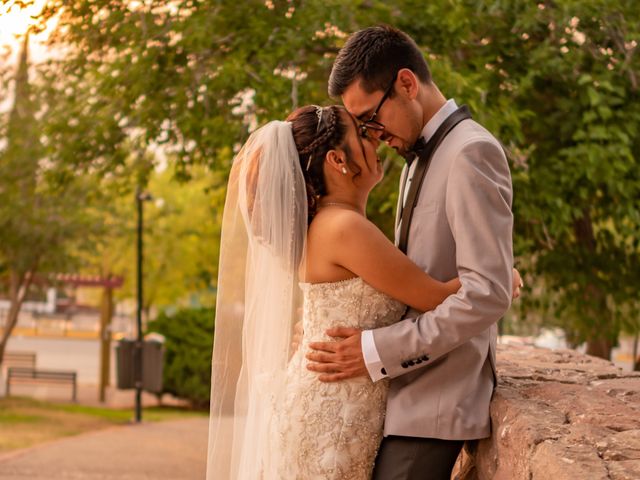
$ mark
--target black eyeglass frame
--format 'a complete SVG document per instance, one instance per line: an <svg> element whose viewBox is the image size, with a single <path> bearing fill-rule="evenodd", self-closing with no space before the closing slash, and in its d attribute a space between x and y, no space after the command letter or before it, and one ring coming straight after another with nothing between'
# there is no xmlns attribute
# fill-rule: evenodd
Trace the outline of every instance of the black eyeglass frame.
<svg viewBox="0 0 640 480"><path fill-rule="evenodd" d="M369 119L359 124L359 133L362 138L369 138L369 130L380 132L377 138L381 139L384 135L386 128L383 124L375 120L381 107L390 95L393 90L398 73L397 72L394 76L392 81Z"/></svg>

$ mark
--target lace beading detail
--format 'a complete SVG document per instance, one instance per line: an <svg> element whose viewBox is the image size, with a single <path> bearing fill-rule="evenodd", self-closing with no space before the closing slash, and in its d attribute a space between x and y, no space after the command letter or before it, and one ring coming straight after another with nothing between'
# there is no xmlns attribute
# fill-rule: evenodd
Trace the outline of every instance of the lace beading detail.
<svg viewBox="0 0 640 480"><path fill-rule="evenodd" d="M309 342L333 340L324 333L327 328L341 326L369 329L388 325L399 320L404 311L404 305L374 289L358 277L344 281L315 284L301 284L304 294L304 336L301 347L290 360L283 403L279 409L277 447L275 451L278 456L278 478L291 480L332 479L368 480L371 475L375 458L382 434L388 383L384 381L373 383L368 377L333 383L321 383L316 374L305 369Z"/></svg>

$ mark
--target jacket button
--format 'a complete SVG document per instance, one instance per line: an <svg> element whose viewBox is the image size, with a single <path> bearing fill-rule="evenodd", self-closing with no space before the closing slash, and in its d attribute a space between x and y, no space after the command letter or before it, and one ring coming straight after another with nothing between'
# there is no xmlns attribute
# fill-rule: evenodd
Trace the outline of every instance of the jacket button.
<svg viewBox="0 0 640 480"><path fill-rule="evenodd" d="M409 367L407 366L409 366L407 362L402 362L401 364L402 368L406 368L405 369Z"/></svg>
<svg viewBox="0 0 640 480"><path fill-rule="evenodd" d="M427 360L428 362L429 358L427 355L423 355L421 358L422 360L426 362Z"/></svg>
<svg viewBox="0 0 640 480"><path fill-rule="evenodd" d="M386 369L384 368L381 369L381 374L386 375L387 375Z"/></svg>
<svg viewBox="0 0 640 480"><path fill-rule="evenodd" d="M415 362L416 364L420 364L422 363L422 359L420 358L416 359Z"/></svg>
<svg viewBox="0 0 640 480"><path fill-rule="evenodd" d="M410 360L407 362L409 366L414 366L415 364L413 360Z"/></svg>

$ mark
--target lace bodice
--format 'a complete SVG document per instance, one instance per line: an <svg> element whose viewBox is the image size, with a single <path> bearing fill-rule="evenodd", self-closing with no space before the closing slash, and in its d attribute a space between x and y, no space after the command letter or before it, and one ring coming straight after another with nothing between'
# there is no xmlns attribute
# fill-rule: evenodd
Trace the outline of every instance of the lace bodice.
<svg viewBox="0 0 640 480"><path fill-rule="evenodd" d="M371 329L389 325L397 321L403 313L405 308L403 304L376 290L359 277L354 277L343 281L324 283L300 283L304 296L304 306L303 323L306 341L323 341L331 339L324 333L327 328L338 326L353 327L363 329Z"/></svg>
<svg viewBox="0 0 640 480"><path fill-rule="evenodd" d="M278 479L369 480L378 447L381 439L388 386L386 380L374 383L367 376L333 383L320 383L317 374L308 370L305 356L310 342L333 340L324 333L330 327L342 326L369 329L388 325L399 320L405 309L403 304L376 290L361 279L357 277L339 282L311 284L303 283L304 305L303 321L304 333L302 344L290 361L284 402L279 410L277 447L276 451L279 458Z"/></svg>

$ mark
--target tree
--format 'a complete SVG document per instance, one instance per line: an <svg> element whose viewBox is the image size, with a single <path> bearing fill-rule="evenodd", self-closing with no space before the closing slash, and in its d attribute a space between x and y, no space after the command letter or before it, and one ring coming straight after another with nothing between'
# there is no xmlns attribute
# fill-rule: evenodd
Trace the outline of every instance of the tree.
<svg viewBox="0 0 640 480"><path fill-rule="evenodd" d="M506 143L511 154L514 182L517 250L551 293L553 314L574 345L587 341L587 352L607 359L621 329L637 332L637 322L629 321L637 301L635 276L639 266L640 193L638 121L640 117L637 74L640 66L636 48L640 17L634 1L566 1L551 3L512 1L486 5L474 2L463 2L467 20L424 25L414 34L424 45L434 45L436 54L448 57L453 67L469 80L463 95L475 104L480 119ZM442 4L432 4L426 19L443 18Z"/></svg>
<svg viewBox="0 0 640 480"><path fill-rule="evenodd" d="M6 147L0 154L0 273L7 278L10 307L0 339L0 364L3 358L7 342L18 320L19 312L36 274L45 275L50 272L54 272L70 261L70 250L78 246L92 224L91 215L77 206L89 198L91 185L87 179L78 179L61 189L47 183L47 173L52 167L45 154L45 149L40 139L42 122L38 117L36 97L37 92L30 83L28 73L28 35L25 35L14 83L14 101L6 123Z"/></svg>
<svg viewBox="0 0 640 480"><path fill-rule="evenodd" d="M56 65L69 79L66 111L73 111L83 129L70 135L64 120L51 130L62 159L73 168L116 170L124 159L122 146L131 141L142 150L159 143L176 152L175 167L178 175L188 179L189 166L204 163L224 181L234 151L255 125L273 118L282 118L294 105L325 102L326 81L333 58L347 33L378 22L393 23L414 37L430 61L435 80L446 94L470 105L475 117L505 143L511 159L515 192L516 250L524 265L544 288L537 300L544 300L573 343L588 342L588 352L607 358L620 331L638 332L638 322L628 319L637 309L635 273L639 267L640 199L638 120L638 40L640 17L634 0L572 0L531 2L527 0L398 1L317 2L194 2L190 1L128 2L102 0L71 2L52 0L46 18L64 6L56 41L70 46L70 56ZM401 163L389 159L387 180L372 197L370 213L391 236L391 212L397 196L394 185Z"/></svg>
<svg viewBox="0 0 640 480"><path fill-rule="evenodd" d="M191 182L178 182L170 170L150 172L146 190L153 196L152 201L144 203L144 285L145 295L143 309L149 319L151 310L181 307L210 306L214 300L217 275L217 264L221 208L225 192L211 186L213 180L205 168L193 168ZM128 186L112 196L110 204L100 209L106 228L105 235L98 240L92 250L85 253L83 259L83 268L94 271L98 269L126 278L123 288L117 292L117 298L123 299L135 297L136 279L135 257L136 253L136 222L133 181L129 180Z"/></svg>
<svg viewBox="0 0 640 480"><path fill-rule="evenodd" d="M0 212L0 236L3 252L3 270L9 273L9 291L10 307L0 341L0 365L3 359L6 343L12 330L17 322L18 314L34 275L41 260L38 256L15 256L12 250L23 241L22 228L14 223L20 220L16 214L28 211L33 203L35 189L37 162L41 152L37 132L35 128L35 115L28 78L28 35L25 35L15 80L15 100L9 116L7 131L7 145L2 157L0 176L2 183L0 190L0 204L5 205ZM11 211L7 211L7 206L11 206Z"/></svg>

